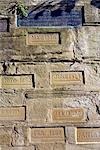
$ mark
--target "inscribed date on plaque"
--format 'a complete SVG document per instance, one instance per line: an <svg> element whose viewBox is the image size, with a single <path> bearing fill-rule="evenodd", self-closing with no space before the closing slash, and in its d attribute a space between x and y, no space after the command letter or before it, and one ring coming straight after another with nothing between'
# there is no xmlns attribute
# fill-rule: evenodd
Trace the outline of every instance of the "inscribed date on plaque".
<svg viewBox="0 0 100 150"><path fill-rule="evenodd" d="M100 143L100 128L77 128L76 131L76 143L79 144L89 144L96 143Z"/></svg>
<svg viewBox="0 0 100 150"><path fill-rule="evenodd" d="M57 122L61 121L62 123L62 121L65 122L84 122L85 120L84 114L84 110L81 108L73 108L69 109L59 108L54 108L52 111L52 121Z"/></svg>
<svg viewBox="0 0 100 150"><path fill-rule="evenodd" d="M25 113L25 107L0 107L0 120L3 121L10 121L15 120L13 121L21 120L25 120L25 115L26 111Z"/></svg>
<svg viewBox="0 0 100 150"><path fill-rule="evenodd" d="M29 142L34 143L39 143L43 142L47 143L45 142L49 143L48 142L52 143L57 142L61 143L64 142L64 129L60 127L61 128L33 128L29 129L31 130L31 139L30 137L31 141Z"/></svg>
<svg viewBox="0 0 100 150"><path fill-rule="evenodd" d="M0 21L0 32L8 32L9 28L9 22L7 21L10 21L6 18L1 18Z"/></svg>
<svg viewBox="0 0 100 150"><path fill-rule="evenodd" d="M7 88L15 89L13 88L17 89L21 89L26 88L27 89L28 88L32 88L33 86L33 84L32 75L16 75L12 76L8 75L10 76L3 75L5 76L0 76L0 87L2 88L9 89Z"/></svg>
<svg viewBox="0 0 100 150"><path fill-rule="evenodd" d="M79 85L84 83L84 79L83 72L61 72L57 71L59 72L51 72L50 75L50 82L52 86L60 86L75 85Z"/></svg>
<svg viewBox="0 0 100 150"><path fill-rule="evenodd" d="M27 45L56 45L60 43L60 37L59 33L31 33L33 34L29 33L28 34L27 36L26 39L27 37L26 41Z"/></svg>

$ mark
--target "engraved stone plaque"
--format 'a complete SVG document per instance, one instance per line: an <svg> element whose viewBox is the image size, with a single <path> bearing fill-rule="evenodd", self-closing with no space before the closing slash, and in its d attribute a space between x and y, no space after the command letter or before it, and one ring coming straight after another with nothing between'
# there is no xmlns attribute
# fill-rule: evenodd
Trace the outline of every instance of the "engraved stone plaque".
<svg viewBox="0 0 100 150"><path fill-rule="evenodd" d="M84 122L85 120L84 114L84 110L81 108L73 108L69 109L59 108L54 108L52 111L52 121L55 122L73 122L71 123L76 122Z"/></svg>
<svg viewBox="0 0 100 150"><path fill-rule="evenodd" d="M0 77L1 82L0 80L1 87L0 85L1 88L10 89L8 88L15 89L22 89L26 88L24 89L32 88L33 84L32 86L32 75L23 75L9 76L3 75L5 76L0 76Z"/></svg>
<svg viewBox="0 0 100 150"><path fill-rule="evenodd" d="M60 86L75 85L79 85L83 84L83 77L82 72L51 72L50 75L50 82L52 86Z"/></svg>
<svg viewBox="0 0 100 150"><path fill-rule="evenodd" d="M30 131L31 135L30 142L33 143L51 143L58 142L56 143L60 142L58 143L64 143L64 129L60 127L58 128L31 128Z"/></svg>
<svg viewBox="0 0 100 150"><path fill-rule="evenodd" d="M27 42L26 40L27 44L28 45L55 45L59 44L59 34L57 33L35 33L31 34L29 33L26 38L27 38Z"/></svg>
<svg viewBox="0 0 100 150"><path fill-rule="evenodd" d="M8 30L8 20L6 18L2 18L1 20L0 18L0 32L7 32Z"/></svg>
<svg viewBox="0 0 100 150"><path fill-rule="evenodd" d="M100 128L77 128L76 131L76 143L79 144L87 144L100 143Z"/></svg>
<svg viewBox="0 0 100 150"><path fill-rule="evenodd" d="M13 121L20 120L25 120L25 115L26 111L25 113L25 107L0 107L0 120L3 121L10 121L15 120Z"/></svg>

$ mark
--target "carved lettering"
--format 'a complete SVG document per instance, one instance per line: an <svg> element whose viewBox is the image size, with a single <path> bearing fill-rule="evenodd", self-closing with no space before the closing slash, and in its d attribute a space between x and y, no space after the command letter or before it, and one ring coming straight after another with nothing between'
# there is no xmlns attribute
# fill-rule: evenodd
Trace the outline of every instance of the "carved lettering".
<svg viewBox="0 0 100 150"><path fill-rule="evenodd" d="M53 72L50 74L51 84L53 86L61 86L74 85L72 84L76 85L79 84L83 84L83 79L82 72Z"/></svg>
<svg viewBox="0 0 100 150"><path fill-rule="evenodd" d="M27 88L25 89L32 88L33 87L32 82L32 75L27 75L29 76L25 75L21 75L23 76L0 76L0 87L3 88L8 89L9 88L16 89L20 89Z"/></svg>
<svg viewBox="0 0 100 150"><path fill-rule="evenodd" d="M42 45L40 44L45 45L52 45L59 44L59 34L57 33L34 33L32 34L28 34L27 38L26 42L27 40L27 45Z"/></svg>
<svg viewBox="0 0 100 150"><path fill-rule="evenodd" d="M14 121L19 120L25 120L25 107L1 107L0 110L0 120L3 121L7 121L7 120L9 121L16 120Z"/></svg>
<svg viewBox="0 0 100 150"><path fill-rule="evenodd" d="M76 139L77 143L78 144L89 144L96 143L100 143L100 128L77 128L76 131L77 131L76 136L77 134L77 141Z"/></svg>
<svg viewBox="0 0 100 150"><path fill-rule="evenodd" d="M34 143L39 143L40 141L43 142L51 142L52 143L56 141L57 142L62 142L60 143L64 142L64 129L62 128L34 128L30 129L31 131L31 141L29 142Z"/></svg>
<svg viewBox="0 0 100 150"><path fill-rule="evenodd" d="M62 109L64 108L60 109L62 108L56 108L52 110L52 120L56 122L62 121L69 122L84 122L85 120L84 114L84 110L81 108L66 109Z"/></svg>

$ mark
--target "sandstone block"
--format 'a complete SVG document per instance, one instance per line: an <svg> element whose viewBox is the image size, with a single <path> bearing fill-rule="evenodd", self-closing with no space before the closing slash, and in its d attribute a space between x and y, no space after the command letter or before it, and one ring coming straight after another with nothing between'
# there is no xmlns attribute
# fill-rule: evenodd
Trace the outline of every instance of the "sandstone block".
<svg viewBox="0 0 100 150"><path fill-rule="evenodd" d="M67 122L74 123L81 122L85 122L85 114L84 109L80 108L55 108L50 111L51 113L52 122L60 123L58 122L62 123Z"/></svg>
<svg viewBox="0 0 100 150"><path fill-rule="evenodd" d="M28 34L26 38L26 41L27 45L55 45L59 44L60 39L59 38L59 34L57 33L31 33L33 34L29 33Z"/></svg>
<svg viewBox="0 0 100 150"><path fill-rule="evenodd" d="M67 150L65 148L65 144L57 143L58 144L53 143L55 144L51 143L53 144L45 143L47 144L40 143L42 144L36 144L36 150Z"/></svg>
<svg viewBox="0 0 100 150"><path fill-rule="evenodd" d="M96 144L92 145L93 144L89 145L80 145L70 144L66 144L66 150L75 150L73 149L78 150L100 150L100 145L98 144L97 146Z"/></svg>
<svg viewBox="0 0 100 150"><path fill-rule="evenodd" d="M11 144L11 130L8 128L0 128L0 145L6 145L10 146Z"/></svg>
<svg viewBox="0 0 100 150"><path fill-rule="evenodd" d="M2 146L1 148L0 146L1 149L0 150L35 150L34 146L32 146L26 147L28 146L24 147L26 146L22 147L21 146L19 147L10 147Z"/></svg>
<svg viewBox="0 0 100 150"><path fill-rule="evenodd" d="M27 103L27 108L26 106L27 110L27 116L26 117L27 121L29 121L31 123L39 123L40 122L41 123L46 122L48 109L47 102L46 100L41 100L43 99L39 100L33 99L34 100L29 100Z"/></svg>
<svg viewBox="0 0 100 150"><path fill-rule="evenodd" d="M50 76L50 80L51 86L60 86L75 85L80 85L84 83L82 72L51 72Z"/></svg>
<svg viewBox="0 0 100 150"><path fill-rule="evenodd" d="M0 32L7 32L8 31L9 23L8 21L10 21L6 18L0 18Z"/></svg>
<svg viewBox="0 0 100 150"><path fill-rule="evenodd" d="M14 126L12 137L12 145L15 147L19 147L17 146L21 147L19 146L24 147L30 146L28 144L28 127L20 125L21 124L18 124Z"/></svg>
<svg viewBox="0 0 100 150"><path fill-rule="evenodd" d="M24 121L25 119L26 113L25 115L26 111L25 113L25 107L0 107L0 120L3 121L19 121L17 120L22 121L20 120Z"/></svg>
<svg viewBox="0 0 100 150"><path fill-rule="evenodd" d="M76 143L79 144L93 144L100 143L100 128L76 128Z"/></svg>
<svg viewBox="0 0 100 150"><path fill-rule="evenodd" d="M0 87L4 89L28 89L33 88L32 77L32 75L28 75L30 76L26 75L22 76L24 75L20 76L22 75L11 76L3 75L5 76L0 76Z"/></svg>
<svg viewBox="0 0 100 150"><path fill-rule="evenodd" d="M30 128L30 143L64 143L65 139L64 134L64 129L60 127L58 128Z"/></svg>

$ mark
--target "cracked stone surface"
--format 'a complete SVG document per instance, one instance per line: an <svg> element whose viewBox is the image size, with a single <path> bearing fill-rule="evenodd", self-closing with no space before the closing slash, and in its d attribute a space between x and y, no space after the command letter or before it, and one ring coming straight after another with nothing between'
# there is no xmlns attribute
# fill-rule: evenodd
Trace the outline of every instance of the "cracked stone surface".
<svg viewBox="0 0 100 150"><path fill-rule="evenodd" d="M95 5L90 5L92 0L73 0L77 9L81 7L84 8L84 18L85 22L77 28L71 27L73 28L45 28L41 27L39 28L29 27L19 28L15 26L15 16L7 13L7 9L10 4L14 2L13 0L0 0L0 18L10 17L10 28L9 32L0 32L0 150L75 150L100 150L100 41L100 9ZM34 44L34 37L32 45L27 44L29 34L34 34L36 33L48 34L48 43L44 44ZM51 1L39 0L22 0L26 6L34 7L40 4L48 5ZM50 41L50 34L55 33L59 35L59 42L54 45L49 43ZM85 129L88 131L78 137L78 129ZM56 0L51 3L51 7L60 2L65 2L62 0ZM23 107L24 109L24 118L20 113ZM82 141L78 144L78 138ZM46 39L41 39L38 37L40 41ZM73 2L68 0L67 2ZM83 115L81 110L83 110ZM87 142L83 141L87 140Z"/></svg>

